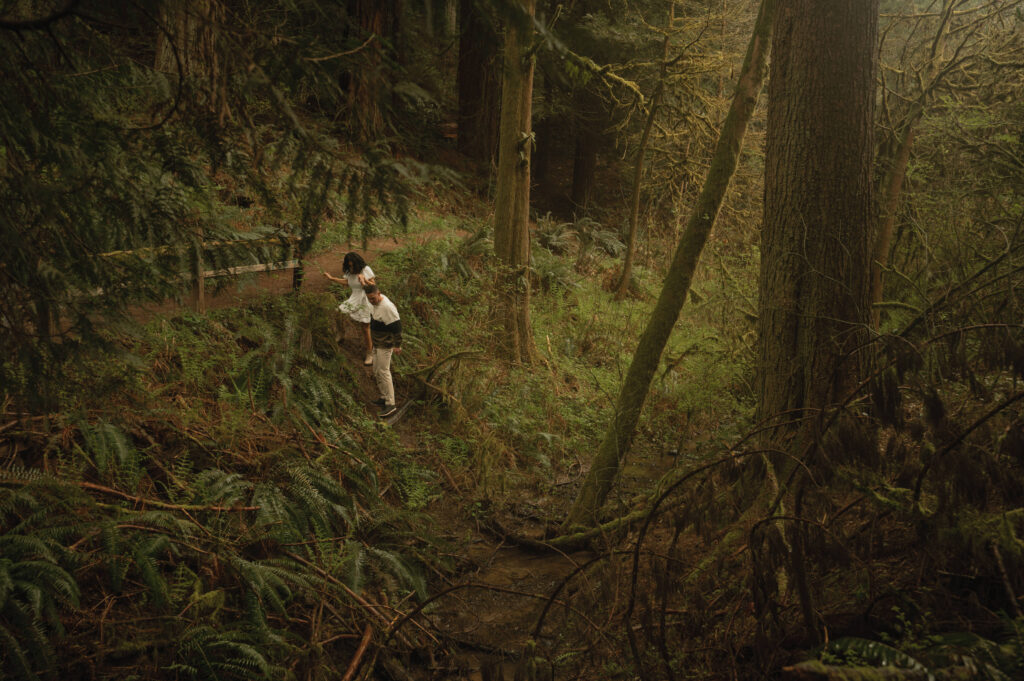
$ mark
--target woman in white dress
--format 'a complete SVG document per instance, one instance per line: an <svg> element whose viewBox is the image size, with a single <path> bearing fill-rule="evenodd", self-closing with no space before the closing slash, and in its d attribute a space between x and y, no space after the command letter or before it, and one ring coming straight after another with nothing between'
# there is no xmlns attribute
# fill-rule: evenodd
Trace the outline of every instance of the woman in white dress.
<svg viewBox="0 0 1024 681"><path fill-rule="evenodd" d="M362 329L366 347L365 366L371 366L373 362L372 352L373 348L370 332L370 304L364 291L364 286L375 283L375 275L359 254L355 252L349 252L343 258L343 270L344 278L338 278L325 271L324 276L332 282L348 284L352 292L348 299L339 305L339 310L349 316Z"/></svg>

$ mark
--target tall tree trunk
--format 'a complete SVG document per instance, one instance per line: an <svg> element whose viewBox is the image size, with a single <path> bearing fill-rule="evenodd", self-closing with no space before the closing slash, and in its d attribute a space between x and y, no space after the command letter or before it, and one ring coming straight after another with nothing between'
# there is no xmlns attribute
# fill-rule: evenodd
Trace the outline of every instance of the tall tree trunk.
<svg viewBox="0 0 1024 681"><path fill-rule="evenodd" d="M460 22L459 55L457 77L459 118L457 145L461 152L483 166L493 165L497 153L501 93L499 41L494 29L476 7L474 0L460 0L459 12Z"/></svg>
<svg viewBox="0 0 1024 681"><path fill-rule="evenodd" d="M731 107L723 124L703 189L692 211L677 248L654 310L642 334L617 402L614 415L582 488L566 520L566 527L594 523L632 441L640 414L662 354L687 296L699 258L718 213L729 183L737 165L746 128L756 104L765 72L777 0L763 0L737 84Z"/></svg>
<svg viewBox="0 0 1024 681"><path fill-rule="evenodd" d="M531 363L536 353L530 320L529 233L530 165L533 142L532 129L532 98L534 63L532 48L533 28L530 22L519 20L510 22L506 30L503 73L499 160L495 204L495 222L494 237L495 251L503 264L498 281L501 298L510 358L514 361ZM517 0L525 15L533 17L535 10L535 0Z"/></svg>
<svg viewBox="0 0 1024 681"><path fill-rule="evenodd" d="M841 397L857 373L851 354L864 337L868 319L867 291L869 240L875 218L872 186L877 0L789 0L780 5L769 84L764 211L759 282L758 365L759 418L766 419L786 414L786 420L823 408Z"/></svg>
<svg viewBox="0 0 1024 681"><path fill-rule="evenodd" d="M761 434L760 448L767 452L772 496L800 515L804 473L812 461L798 462L815 450L818 415L843 399L859 375L858 350L866 336L870 316L868 302L869 241L875 218L872 181L878 0L787 0L780 5L773 45L768 105L764 213L759 284L757 419L768 426ZM817 640L819 629L809 587L801 524L790 522L786 528L771 526L786 538L787 566L769 565L756 588L759 619L765 627L771 621L766 608L778 589L786 588L787 570L792 577L810 639Z"/></svg>

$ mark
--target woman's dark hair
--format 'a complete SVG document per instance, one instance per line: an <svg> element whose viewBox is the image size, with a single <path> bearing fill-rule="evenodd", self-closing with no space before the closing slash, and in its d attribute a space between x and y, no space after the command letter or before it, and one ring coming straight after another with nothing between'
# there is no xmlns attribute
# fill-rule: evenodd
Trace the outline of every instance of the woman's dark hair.
<svg viewBox="0 0 1024 681"><path fill-rule="evenodd" d="M342 270L344 273L355 274L359 274L366 267L366 263L358 253L354 252L348 252L344 257Z"/></svg>

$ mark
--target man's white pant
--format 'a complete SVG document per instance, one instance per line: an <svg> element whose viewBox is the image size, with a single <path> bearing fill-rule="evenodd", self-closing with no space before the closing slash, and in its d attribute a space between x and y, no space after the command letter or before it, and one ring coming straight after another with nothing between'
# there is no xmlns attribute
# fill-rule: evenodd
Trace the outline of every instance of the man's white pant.
<svg viewBox="0 0 1024 681"><path fill-rule="evenodd" d="M386 405L395 405L395 398L392 376L390 370L390 365L393 349L391 348L383 348L375 346L373 350L373 373L376 380L380 395L384 400Z"/></svg>

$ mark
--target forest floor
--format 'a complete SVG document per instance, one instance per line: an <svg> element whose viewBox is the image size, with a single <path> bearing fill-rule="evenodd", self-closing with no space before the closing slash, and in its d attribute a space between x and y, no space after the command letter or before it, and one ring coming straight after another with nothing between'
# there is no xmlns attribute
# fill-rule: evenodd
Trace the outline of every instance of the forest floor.
<svg viewBox="0 0 1024 681"><path fill-rule="evenodd" d="M425 614L430 635L447 654L440 656L429 650L420 667L425 678L468 679L472 681L503 681L518 678L531 641L536 640L539 625L547 624L542 639L558 639L557 624L575 607L557 597L580 587L565 588L597 555L586 550L570 553L540 552L505 541L502 531L542 540L552 517L563 517L589 465L584 460L568 474L553 481L557 496L523 484L517 490L515 503L502 510L503 527L497 531L481 518L488 513L466 513L474 504L469 480L461 483L445 469L445 493L426 507L435 529L452 548L455 573L441 578L431 589L436 600ZM345 253L354 249L372 266L377 257L408 245L421 244L466 233L452 230L431 230L395 237L371 239L363 250L340 243L307 258L303 292L324 292L330 287L322 271L340 275ZM289 269L240 276L216 286L206 285L205 310L218 310L243 306L269 294L282 295L292 291L293 271ZM403 359L397 356L394 366L397 401L406 407L388 421L407 452L424 452L430 425L415 415L411 381L403 376ZM377 393L371 368L362 365L363 347L359 329L339 316L338 346L358 379L359 399L364 402L369 416L374 415ZM180 313L191 305L188 299L135 308L132 317L143 322ZM635 462L625 474L633 483L648 482L672 462ZM391 272L377 274L385 292ZM584 623L590 630L600 630L601 624Z"/></svg>

